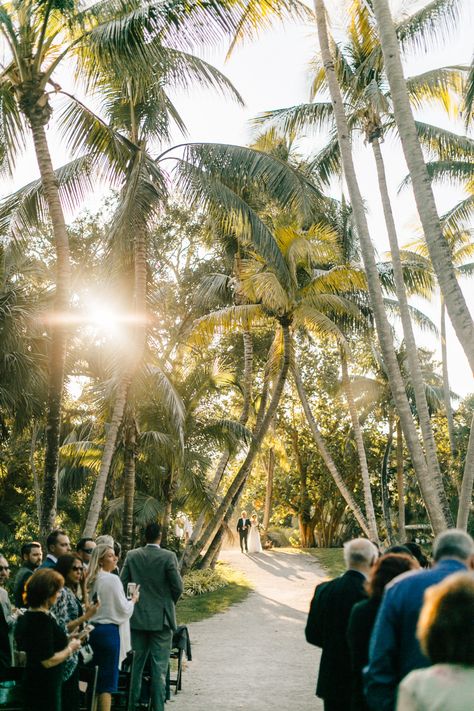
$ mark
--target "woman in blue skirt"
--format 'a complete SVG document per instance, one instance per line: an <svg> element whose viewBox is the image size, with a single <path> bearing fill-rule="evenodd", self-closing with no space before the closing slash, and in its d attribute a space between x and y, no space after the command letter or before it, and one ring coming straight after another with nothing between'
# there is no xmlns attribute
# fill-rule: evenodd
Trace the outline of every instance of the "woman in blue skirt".
<svg viewBox="0 0 474 711"><path fill-rule="evenodd" d="M100 605L97 612L91 619L94 629L91 634L89 641L94 652L93 665L98 667L98 680L97 689L99 702L98 711L109 711L111 707L111 694L117 691L119 668L121 661L121 645L124 652L128 651L130 638L129 627L129 620L133 613L134 605L137 599L135 594L130 601L126 598L120 578L112 573L116 566L117 562L113 547L106 545L98 545L93 551L89 565L87 583L90 599L97 595Z"/></svg>

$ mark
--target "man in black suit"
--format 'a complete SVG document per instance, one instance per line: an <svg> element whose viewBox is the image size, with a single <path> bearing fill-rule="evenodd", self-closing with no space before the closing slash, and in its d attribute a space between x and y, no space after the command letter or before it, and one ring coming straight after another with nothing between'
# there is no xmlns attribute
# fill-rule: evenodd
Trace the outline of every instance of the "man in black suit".
<svg viewBox="0 0 474 711"><path fill-rule="evenodd" d="M242 510L241 514L241 518L238 519L237 530L239 534L241 551L244 552L244 546L245 548L245 552L248 552L247 540L248 534L251 524L250 520L247 516L247 512Z"/></svg>
<svg viewBox="0 0 474 711"><path fill-rule="evenodd" d="M347 570L342 576L317 586L312 600L305 630L306 640L310 643L322 648L316 695L324 700L324 711L348 711L351 706L351 668L350 655L346 638L348 622L352 607L367 596L363 585L378 554L374 545L366 539L358 538L344 544L344 557Z"/></svg>

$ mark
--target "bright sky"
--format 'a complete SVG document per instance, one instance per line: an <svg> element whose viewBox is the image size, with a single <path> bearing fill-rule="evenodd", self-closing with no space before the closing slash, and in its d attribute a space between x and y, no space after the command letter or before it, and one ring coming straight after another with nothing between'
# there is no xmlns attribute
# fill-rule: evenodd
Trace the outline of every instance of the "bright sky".
<svg viewBox="0 0 474 711"><path fill-rule="evenodd" d="M316 29L308 25L287 23L284 29L280 27L262 35L259 39L238 48L229 61L225 62L225 48L205 58L226 74L243 96L246 104L243 108L221 96L201 91L175 97L176 104L189 129L189 140L247 144L251 139L249 120L261 111L293 105L308 101L309 72L308 65L317 48ZM406 190L401 196L397 195L398 186L407 172L397 141L387 141L383 148L386 160L401 244L410 239L417 224L417 217L411 192ZM356 159L360 183L367 205L373 241L381 256L387 247L387 243L371 152L361 144L356 147ZM456 36L447 48L427 56L420 55L407 61L407 74L419 73L433 67L448 64L470 64L473 50L472 25L466 15ZM451 328L448 338L451 388L462 395L473 390L472 376L465 357ZM28 151L15 179L16 186L28 181L37 175L34 155ZM447 187L436 191L440 213L446 211L462 197L462 192ZM331 0L327 3L332 12L336 33L344 0ZM442 121L444 126L449 126L449 122L432 111L425 111L423 119L434 123ZM58 143L52 141L55 164L60 165L68 157L61 154ZM310 137L304 141L304 149L321 146L321 138ZM422 307L437 322L439 307L435 304ZM420 333L419 344L435 349L436 342ZM464 284L465 292L471 306L474 299L474 285ZM0 194L8 193L12 186L1 182ZM464 0L467 12L473 4L473 0ZM405 6L419 6L418 2L405 2ZM93 199L87 206L92 209L97 202ZM182 142L181 136L176 136L176 142ZM460 125L453 130L462 130Z"/></svg>

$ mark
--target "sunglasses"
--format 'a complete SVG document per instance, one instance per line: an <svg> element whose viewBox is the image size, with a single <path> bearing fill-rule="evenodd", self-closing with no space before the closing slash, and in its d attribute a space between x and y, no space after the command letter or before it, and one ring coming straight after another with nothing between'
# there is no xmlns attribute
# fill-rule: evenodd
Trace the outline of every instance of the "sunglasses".
<svg viewBox="0 0 474 711"><path fill-rule="evenodd" d="M4 566L0 565L0 571L6 571L10 570L10 567L8 566Z"/></svg>
<svg viewBox="0 0 474 711"><path fill-rule="evenodd" d="M90 555L94 550L94 548L89 548L85 549L82 549L83 552Z"/></svg>
<svg viewBox="0 0 474 711"><path fill-rule="evenodd" d="M83 571L83 567L81 566L72 566L72 570L77 571Z"/></svg>

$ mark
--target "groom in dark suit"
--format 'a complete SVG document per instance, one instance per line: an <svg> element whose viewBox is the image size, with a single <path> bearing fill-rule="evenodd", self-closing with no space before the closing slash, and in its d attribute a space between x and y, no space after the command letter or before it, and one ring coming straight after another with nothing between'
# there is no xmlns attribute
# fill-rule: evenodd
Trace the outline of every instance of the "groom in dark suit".
<svg viewBox="0 0 474 711"><path fill-rule="evenodd" d="M161 534L161 526L157 523L149 523L145 531L146 546L131 551L127 554L121 575L122 581L126 592L128 583L132 582L140 585L140 598L130 622L133 648L135 655L132 679L132 696L131 711L134 711L140 695L143 670L149 656L151 664L151 697L153 711L164 711L166 691L166 677L168 668L173 632L176 628L175 604L184 590L175 553L160 548Z"/></svg>
<svg viewBox="0 0 474 711"><path fill-rule="evenodd" d="M245 548L245 552L248 552L248 547L247 543L248 533L250 529L251 523L250 519L246 517L248 516L246 511L242 511L241 516L238 520L237 526L237 530L239 534L241 551L244 552L244 546Z"/></svg>

